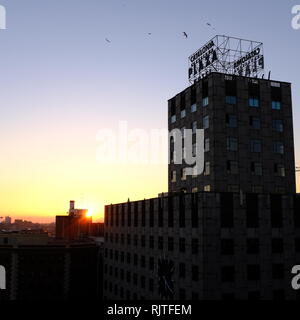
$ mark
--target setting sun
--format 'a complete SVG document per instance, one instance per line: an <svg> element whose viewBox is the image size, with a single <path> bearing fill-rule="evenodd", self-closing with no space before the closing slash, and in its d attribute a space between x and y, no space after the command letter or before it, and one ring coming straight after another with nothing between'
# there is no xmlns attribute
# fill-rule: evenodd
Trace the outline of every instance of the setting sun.
<svg viewBox="0 0 300 320"><path fill-rule="evenodd" d="M89 218L93 216L93 211L90 209L89 208L86 214L86 217Z"/></svg>

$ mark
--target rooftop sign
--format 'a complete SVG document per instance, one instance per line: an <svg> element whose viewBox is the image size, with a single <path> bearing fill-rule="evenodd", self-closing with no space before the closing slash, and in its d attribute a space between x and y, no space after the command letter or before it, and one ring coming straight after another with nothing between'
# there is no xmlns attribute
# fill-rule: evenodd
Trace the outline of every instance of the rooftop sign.
<svg viewBox="0 0 300 320"><path fill-rule="evenodd" d="M189 81L192 83L204 77L212 72L219 72L227 74L254 77L259 76L264 70L264 66L263 43L254 41L230 37L222 35L217 35L192 55L189 58Z"/></svg>

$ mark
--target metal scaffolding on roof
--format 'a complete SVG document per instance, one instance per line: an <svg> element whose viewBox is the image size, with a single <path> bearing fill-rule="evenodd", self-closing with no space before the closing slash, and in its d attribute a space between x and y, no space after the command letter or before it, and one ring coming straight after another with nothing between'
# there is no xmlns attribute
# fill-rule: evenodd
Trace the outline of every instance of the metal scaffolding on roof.
<svg viewBox="0 0 300 320"><path fill-rule="evenodd" d="M204 77L212 72L218 72L227 74L253 77L257 77L264 72L264 62L263 43L255 41L221 35L217 35L192 55L189 58L189 81L192 83Z"/></svg>

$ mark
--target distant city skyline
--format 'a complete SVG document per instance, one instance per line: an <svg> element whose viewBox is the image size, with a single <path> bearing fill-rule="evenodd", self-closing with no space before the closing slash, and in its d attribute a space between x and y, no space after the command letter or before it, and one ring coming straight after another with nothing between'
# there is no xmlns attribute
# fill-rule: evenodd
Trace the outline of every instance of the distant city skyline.
<svg viewBox="0 0 300 320"><path fill-rule="evenodd" d="M266 72L272 70L271 79L292 82L296 157L296 165L300 165L300 114L298 107L300 99L298 65L300 31L292 28L292 8L298 1L280 2L255 0L251 2L234 0L208 2L192 0L182 1L115 0L105 1L93 0L85 1L73 0L41 2L37 0L0 0L0 4L6 7L7 29L0 31L1 52L0 57L1 74L0 79L1 90L0 123L1 172L0 187L0 215L40 222L53 222L55 215L67 214L69 200L75 199L79 206L93 211L95 222L102 217L105 204L155 197L158 193L167 191L167 165L100 164L97 160L97 132L103 128L117 129L119 121L127 121L131 129L142 128L148 131L154 128L167 128L167 100L188 85L188 57L218 33L264 42Z"/></svg>

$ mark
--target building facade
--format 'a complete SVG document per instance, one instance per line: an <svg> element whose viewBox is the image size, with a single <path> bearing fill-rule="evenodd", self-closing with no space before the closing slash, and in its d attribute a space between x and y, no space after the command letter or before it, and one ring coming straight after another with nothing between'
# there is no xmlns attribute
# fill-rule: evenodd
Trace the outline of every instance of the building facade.
<svg viewBox="0 0 300 320"><path fill-rule="evenodd" d="M293 300L300 297L291 287L291 271L293 266L300 263L300 197L295 195L238 193L199 192L187 194L182 193L167 197L105 206L104 292L104 299L129 300L169 300L173 299L192 300L224 300L228 299L255 300Z"/></svg>
<svg viewBox="0 0 300 320"><path fill-rule="evenodd" d="M204 129L205 169L203 174L197 176L185 175L187 166L184 161L180 164L175 164L174 143L170 142L169 187L169 192L190 192L203 191L236 192L275 193L296 193L293 126L291 90L291 83L217 73L211 73L168 101L169 131L180 129L183 133L185 129L192 129L194 133L196 129ZM193 150L196 150L195 134L193 138ZM185 153L185 147L183 143L183 156Z"/></svg>
<svg viewBox="0 0 300 320"><path fill-rule="evenodd" d="M30 244L28 238L21 242L19 236L17 242L12 238L15 235L12 234L3 236L8 240L0 243L0 265L4 267L6 272L6 290L0 290L0 301L53 300L69 300L78 299L86 301L102 299L102 247L100 247L93 241L78 242L66 243L55 241L44 243L44 238L40 243L37 239L33 239Z"/></svg>

